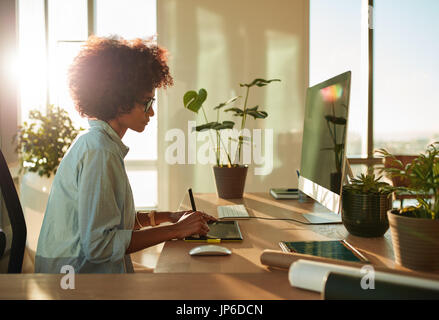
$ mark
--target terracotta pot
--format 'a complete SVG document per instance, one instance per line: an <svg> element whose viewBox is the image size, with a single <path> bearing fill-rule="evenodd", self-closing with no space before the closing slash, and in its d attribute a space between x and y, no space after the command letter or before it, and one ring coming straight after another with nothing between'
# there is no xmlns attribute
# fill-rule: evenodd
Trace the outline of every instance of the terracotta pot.
<svg viewBox="0 0 439 320"><path fill-rule="evenodd" d="M396 263L404 267L420 271L439 271L439 220L416 218L402 216L394 212L396 210L389 210L388 215L395 258Z"/></svg>
<svg viewBox="0 0 439 320"><path fill-rule="evenodd" d="M389 195L383 194L357 194L343 188L342 195L342 221L348 232L355 236L366 237L381 237L386 233L389 227L387 212L392 206L392 199Z"/></svg>
<svg viewBox="0 0 439 320"><path fill-rule="evenodd" d="M215 166L213 168L215 179L218 197L225 199L242 198L244 190L246 177L248 169L248 166L230 167L221 167Z"/></svg>

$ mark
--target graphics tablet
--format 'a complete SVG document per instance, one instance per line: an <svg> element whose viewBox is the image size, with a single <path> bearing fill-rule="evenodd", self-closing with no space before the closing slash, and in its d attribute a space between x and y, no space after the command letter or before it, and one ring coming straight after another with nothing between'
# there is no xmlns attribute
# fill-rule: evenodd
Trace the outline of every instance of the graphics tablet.
<svg viewBox="0 0 439 320"><path fill-rule="evenodd" d="M242 241L243 239L239 226L237 221L217 221L213 222L209 222L208 226L210 230L206 236L198 236L200 237L193 236L184 238L184 241L193 242L229 242Z"/></svg>

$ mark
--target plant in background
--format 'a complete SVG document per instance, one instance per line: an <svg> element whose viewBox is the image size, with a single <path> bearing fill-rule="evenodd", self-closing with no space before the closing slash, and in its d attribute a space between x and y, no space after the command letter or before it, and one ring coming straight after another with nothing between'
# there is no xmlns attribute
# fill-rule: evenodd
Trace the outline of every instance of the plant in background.
<svg viewBox="0 0 439 320"><path fill-rule="evenodd" d="M366 175L362 173L355 178L351 180L349 184L342 187L347 190L351 191L357 194L387 194L391 193L392 189L388 183L381 181L382 176L376 177L375 174L371 173L366 174Z"/></svg>
<svg viewBox="0 0 439 320"><path fill-rule="evenodd" d="M225 102L221 103L214 108L217 112L216 122L209 122L207 118L206 113L203 107L203 103L207 98L207 91L201 88L198 92L194 91L190 91L186 92L183 98L184 107L196 113L201 109L203 113L205 124L198 126L194 129L198 132L206 130L214 130L216 133L216 143L215 154L217 166L225 166L221 161L221 146L224 146L224 151L227 157L227 166L232 167L239 166L239 164L233 163L232 159L225 146L221 138L221 131L227 129L233 129L235 124L233 121L220 121L220 110L230 104L242 97L240 96L234 97ZM240 84L240 87L246 87L245 99L243 108L234 107L222 110L225 112L234 112L233 116L241 117L240 135L238 138L238 149L237 147L238 156L237 161L240 162L242 153L242 146L244 142L243 130L245 129L247 116L251 116L255 119L264 119L268 116L267 112L260 110L258 105L252 107L248 107L248 101L250 88L255 86L260 87L265 86L274 81L282 81L278 79L267 80L258 78L247 84Z"/></svg>
<svg viewBox="0 0 439 320"><path fill-rule="evenodd" d="M421 154L411 162L404 166L403 163L385 149L380 149L376 151L381 157L390 159L394 165L389 168L381 168L380 170L388 174L392 178L397 177L408 180L408 186L403 186L393 187L395 192L407 192L415 196L418 202L418 206L411 206L400 210L399 214L411 217L433 219L439 219L439 141L428 146L425 154Z"/></svg>
<svg viewBox="0 0 439 320"><path fill-rule="evenodd" d="M32 172L36 172L41 176L45 175L49 178L52 173L55 174L59 164L65 153L82 128L76 129L67 113L64 109L50 105L45 115L38 110L31 110L29 114L29 121L25 121L15 137L17 140L17 151L20 159L21 169L20 171L24 170Z"/></svg>

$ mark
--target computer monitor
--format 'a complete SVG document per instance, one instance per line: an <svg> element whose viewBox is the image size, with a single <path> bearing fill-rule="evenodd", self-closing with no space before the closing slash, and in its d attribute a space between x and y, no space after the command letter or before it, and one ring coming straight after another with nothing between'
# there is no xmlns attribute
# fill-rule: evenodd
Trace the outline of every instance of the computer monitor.
<svg viewBox="0 0 439 320"><path fill-rule="evenodd" d="M314 207L314 211L304 215L308 222L313 224L330 223L341 223L341 192L343 180L345 173L345 152L350 94L351 72L349 71L313 86L307 89L303 134L301 161L298 190L318 202Z"/></svg>

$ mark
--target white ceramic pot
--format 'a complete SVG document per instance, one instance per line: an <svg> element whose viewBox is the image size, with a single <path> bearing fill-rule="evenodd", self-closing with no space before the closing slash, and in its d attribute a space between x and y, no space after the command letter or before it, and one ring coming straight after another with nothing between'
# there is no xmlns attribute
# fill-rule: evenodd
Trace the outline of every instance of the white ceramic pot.
<svg viewBox="0 0 439 320"><path fill-rule="evenodd" d="M40 177L37 173L27 172L22 176L20 187L20 200L25 218L27 230L27 248L32 259L34 259L37 247L39 235L43 220L46 207L54 176L53 173L50 178L45 177Z"/></svg>

